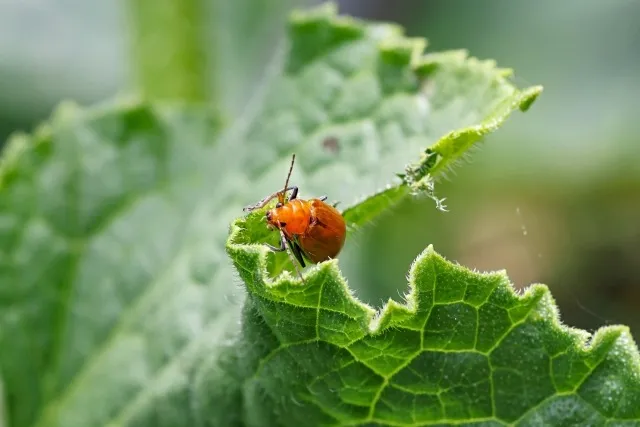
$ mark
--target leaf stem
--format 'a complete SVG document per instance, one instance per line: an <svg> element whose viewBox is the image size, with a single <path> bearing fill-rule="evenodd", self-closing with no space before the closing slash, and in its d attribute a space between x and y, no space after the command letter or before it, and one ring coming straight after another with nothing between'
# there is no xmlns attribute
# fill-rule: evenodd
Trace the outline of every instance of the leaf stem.
<svg viewBox="0 0 640 427"><path fill-rule="evenodd" d="M206 3L202 0L128 0L132 37L132 63L138 89L145 98L156 100L182 100L194 102L210 101L216 108L217 95L212 92L209 82L214 82L213 67L208 66L209 48L205 48Z"/></svg>

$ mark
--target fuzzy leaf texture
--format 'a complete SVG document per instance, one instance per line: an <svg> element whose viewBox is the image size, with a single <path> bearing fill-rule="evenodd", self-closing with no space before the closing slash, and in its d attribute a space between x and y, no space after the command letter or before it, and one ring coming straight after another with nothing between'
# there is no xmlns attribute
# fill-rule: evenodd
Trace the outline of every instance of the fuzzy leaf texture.
<svg viewBox="0 0 640 427"><path fill-rule="evenodd" d="M421 56L422 41L405 39L396 26L360 22L336 16L330 5L291 17L289 49L242 117L222 124L201 107L114 102L85 111L62 105L49 123L32 134L13 137L3 155L0 178L0 370L6 427L181 426L372 425L464 424L484 419L487 424L556 422L563 419L632 424L638 419L638 355L625 328L609 327L590 340L585 333L559 328L551 299L543 287L534 287L523 298L513 295L503 275L480 276L448 263L429 250L413 266L407 307L390 302L379 316L351 296L333 261L311 268L303 286L286 275L274 282L271 278L289 262L255 243L271 238L258 213L235 221L225 254L230 222L241 215L241 208L280 187L292 151L299 157L293 179L305 197L325 194L350 206L344 213L353 231L411 192L433 195L433 179L452 165L482 136L496 129L515 109L527 109L541 88L515 89L506 78L509 72L455 51ZM247 286L240 286L233 264Z"/></svg>

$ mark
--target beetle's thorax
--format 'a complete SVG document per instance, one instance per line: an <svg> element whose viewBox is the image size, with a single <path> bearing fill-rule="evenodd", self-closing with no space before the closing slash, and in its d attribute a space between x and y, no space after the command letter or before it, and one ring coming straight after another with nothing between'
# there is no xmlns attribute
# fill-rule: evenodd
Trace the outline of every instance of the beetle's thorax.
<svg viewBox="0 0 640 427"><path fill-rule="evenodd" d="M282 206L271 209L266 214L267 222L272 226L278 229L282 229L287 235L300 235L305 233L309 226L311 219L312 207L309 201L299 199L295 199L286 203Z"/></svg>

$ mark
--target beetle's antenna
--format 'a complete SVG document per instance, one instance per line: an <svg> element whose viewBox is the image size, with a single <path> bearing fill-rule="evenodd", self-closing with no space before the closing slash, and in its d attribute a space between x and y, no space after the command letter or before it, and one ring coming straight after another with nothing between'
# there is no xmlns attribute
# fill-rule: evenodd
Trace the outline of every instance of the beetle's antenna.
<svg viewBox="0 0 640 427"><path fill-rule="evenodd" d="M266 197L256 204L245 207L242 211L248 212L264 207L271 200L276 197L281 204L285 204L285 196L288 189L288 185L292 172L294 164L295 158L295 154L293 154L291 163L289 171L286 179L284 188L281 192L277 192L270 195Z"/></svg>
<svg viewBox="0 0 640 427"><path fill-rule="evenodd" d="M284 204L285 202L285 197L289 182L292 172L295 160L295 152L292 156L292 158L289 171L285 182L284 188L281 194L280 202Z"/></svg>
<svg viewBox="0 0 640 427"><path fill-rule="evenodd" d="M286 247L286 251L288 255L290 260L294 267L298 275L303 283L306 284L306 283L299 268L293 255L291 252L289 247ZM280 231L281 237L282 239L286 239L286 238L283 231L281 229Z"/></svg>

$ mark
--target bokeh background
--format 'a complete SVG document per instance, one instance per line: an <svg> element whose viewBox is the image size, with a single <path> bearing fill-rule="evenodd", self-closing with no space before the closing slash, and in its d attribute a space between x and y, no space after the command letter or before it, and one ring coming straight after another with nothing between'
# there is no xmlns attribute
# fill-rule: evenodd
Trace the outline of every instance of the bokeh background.
<svg viewBox="0 0 640 427"><path fill-rule="evenodd" d="M341 259L342 268L361 299L378 306L388 298L401 299L410 262L430 243L447 258L482 271L505 269L517 288L541 282L550 286L566 324L592 331L603 324L628 324L637 340L640 336L640 107L640 2L632 0L582 0L519 2L492 0L481 2L406 0L351 0L338 2L341 13L374 19L395 21L406 27L408 35L428 37L430 50L467 48L475 57L496 59L499 65L516 69L515 85L543 84L545 91L527 114L515 114L502 129L488 138L470 159L437 188L439 196L447 198L449 213L436 212L433 202L409 200L350 240ZM0 0L0 141L16 130L32 130L61 101L69 98L87 106L131 89L132 81L129 16L123 2L88 2L84 0ZM223 103L232 114L241 110L282 37L283 23L290 9L318 3L310 1L209 0L209 55L213 64L225 63L218 76Z"/></svg>

